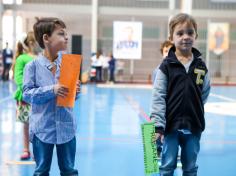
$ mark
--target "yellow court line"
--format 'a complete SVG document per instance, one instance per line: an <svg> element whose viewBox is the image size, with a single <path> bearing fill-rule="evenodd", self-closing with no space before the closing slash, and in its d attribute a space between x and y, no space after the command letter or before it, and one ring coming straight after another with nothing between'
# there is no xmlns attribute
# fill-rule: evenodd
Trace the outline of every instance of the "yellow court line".
<svg viewBox="0 0 236 176"><path fill-rule="evenodd" d="M5 164L10 165L34 165L35 163L35 161L6 161Z"/></svg>

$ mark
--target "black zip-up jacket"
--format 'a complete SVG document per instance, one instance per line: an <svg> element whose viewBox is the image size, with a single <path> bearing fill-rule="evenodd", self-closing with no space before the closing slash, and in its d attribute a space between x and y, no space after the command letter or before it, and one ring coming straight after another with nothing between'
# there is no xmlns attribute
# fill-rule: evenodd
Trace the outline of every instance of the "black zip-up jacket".
<svg viewBox="0 0 236 176"><path fill-rule="evenodd" d="M204 78L208 71L207 67L200 57L201 53L197 49L193 48L192 50L193 56L193 60L189 68L188 72L186 72L185 68L176 57L175 52L175 47L172 47L169 52L168 56L161 64L159 69L165 74L167 78L167 82L166 109L166 120L165 133L180 129L187 129L194 133L202 132L205 128L204 109L204 105L202 99L202 93Z"/></svg>

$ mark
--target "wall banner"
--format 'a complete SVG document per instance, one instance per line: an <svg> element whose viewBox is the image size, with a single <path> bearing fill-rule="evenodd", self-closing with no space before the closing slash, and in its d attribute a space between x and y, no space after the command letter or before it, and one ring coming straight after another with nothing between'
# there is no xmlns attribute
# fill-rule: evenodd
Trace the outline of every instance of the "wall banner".
<svg viewBox="0 0 236 176"><path fill-rule="evenodd" d="M126 22L117 21L113 22L113 54L115 58L120 59L141 59L142 55L142 23L140 22Z"/></svg>
<svg viewBox="0 0 236 176"><path fill-rule="evenodd" d="M229 49L229 23L210 23L209 26L209 34L208 38L209 46L209 50L214 52L215 54L220 55L222 54Z"/></svg>

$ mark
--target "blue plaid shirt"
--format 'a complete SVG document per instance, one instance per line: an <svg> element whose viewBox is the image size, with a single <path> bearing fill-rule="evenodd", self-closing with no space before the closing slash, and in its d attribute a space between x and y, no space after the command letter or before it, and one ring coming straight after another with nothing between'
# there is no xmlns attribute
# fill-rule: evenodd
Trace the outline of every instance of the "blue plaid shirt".
<svg viewBox="0 0 236 176"><path fill-rule="evenodd" d="M53 66L47 58L42 55L40 55L33 61L26 65L24 72L23 91L23 100L31 104L32 110L31 115L29 121L29 129L30 139L32 142L34 134L43 142L53 144L62 144L67 142L71 140L75 136L76 130L76 121L73 115L73 109L66 107L60 107L56 106L56 95L54 94L53 87L58 81L60 73L61 57L60 53L58 57L54 62L57 67L56 71L54 76L50 70Z"/></svg>

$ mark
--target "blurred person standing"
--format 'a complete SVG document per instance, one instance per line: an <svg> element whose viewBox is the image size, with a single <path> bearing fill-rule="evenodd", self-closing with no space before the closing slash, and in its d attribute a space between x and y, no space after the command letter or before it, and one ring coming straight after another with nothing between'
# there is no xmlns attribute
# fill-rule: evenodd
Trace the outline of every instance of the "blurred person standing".
<svg viewBox="0 0 236 176"><path fill-rule="evenodd" d="M6 47L7 48L3 49L2 54L3 63L3 67L2 80L5 81L9 80L9 72L12 64L13 58L13 52L8 46L8 42L6 42Z"/></svg>
<svg viewBox="0 0 236 176"><path fill-rule="evenodd" d="M107 82L108 82L108 81L109 77L108 79L109 73L109 57L107 57L103 55L101 55L100 58L102 62L102 81Z"/></svg>
<svg viewBox="0 0 236 176"><path fill-rule="evenodd" d="M36 45L37 47L36 41L34 37L34 33L33 32L29 32L23 43L19 42L17 44L16 55L13 62L12 68L14 75L14 80L17 86L17 89L14 95L14 97L17 102L17 120L23 123L23 143L24 149L23 147L23 152L20 157L21 160L25 160L30 159L31 156L29 146L29 125L28 120L29 122L30 105L25 102L22 100L23 88L23 79L24 69L27 63L28 63L33 60L37 53L35 51Z"/></svg>
<svg viewBox="0 0 236 176"><path fill-rule="evenodd" d="M117 81L122 82L123 81L124 69L125 62L120 60L117 60L116 64L117 63L116 65L117 75L116 74Z"/></svg>
<svg viewBox="0 0 236 176"><path fill-rule="evenodd" d="M172 41L167 40L162 43L161 44L160 48L160 52L162 56L162 59L165 59L168 55L169 50L173 45L174 44L170 42ZM160 65L158 65L154 70L152 76L152 82L154 85L155 78Z"/></svg>
<svg viewBox="0 0 236 176"><path fill-rule="evenodd" d="M112 83L116 82L115 81L115 74L114 76L115 71L116 61L112 53L110 53L109 56L109 76L110 74L109 81Z"/></svg>
<svg viewBox="0 0 236 176"><path fill-rule="evenodd" d="M95 74L96 72L96 82L101 82L102 80L102 56L103 58L102 53L102 51L100 50L98 50L96 54L91 57L92 63L92 68L95 68L96 69Z"/></svg>
<svg viewBox="0 0 236 176"><path fill-rule="evenodd" d="M2 53L0 51L0 81L2 78L3 70L3 66Z"/></svg>
<svg viewBox="0 0 236 176"><path fill-rule="evenodd" d="M91 56L91 65L89 73L91 74L89 74L90 78L91 83L92 82L96 82L96 53L92 53Z"/></svg>

